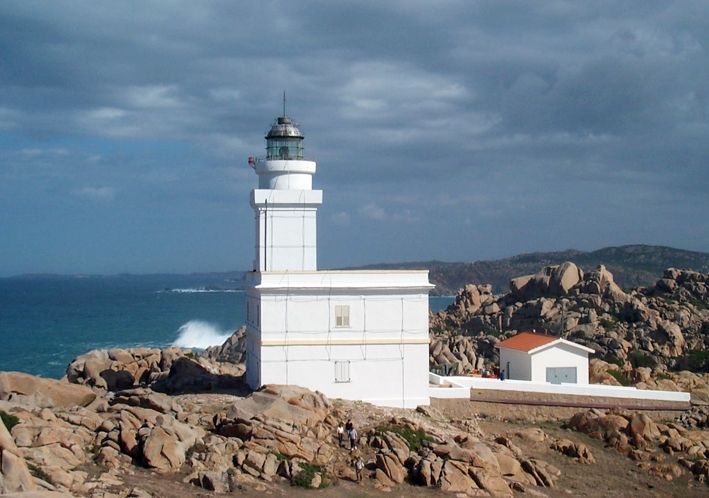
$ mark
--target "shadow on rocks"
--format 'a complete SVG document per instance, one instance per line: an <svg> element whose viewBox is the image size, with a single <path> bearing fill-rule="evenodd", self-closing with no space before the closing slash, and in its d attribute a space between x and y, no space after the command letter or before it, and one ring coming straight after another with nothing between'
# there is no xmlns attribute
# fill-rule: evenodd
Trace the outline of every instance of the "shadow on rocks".
<svg viewBox="0 0 709 498"><path fill-rule="evenodd" d="M252 391L244 382L243 375L239 376L215 373L210 371L203 365L193 359L186 357L180 357L174 361L166 378L157 381L150 386L154 391L170 394L195 394L209 392L221 392L246 396Z"/></svg>

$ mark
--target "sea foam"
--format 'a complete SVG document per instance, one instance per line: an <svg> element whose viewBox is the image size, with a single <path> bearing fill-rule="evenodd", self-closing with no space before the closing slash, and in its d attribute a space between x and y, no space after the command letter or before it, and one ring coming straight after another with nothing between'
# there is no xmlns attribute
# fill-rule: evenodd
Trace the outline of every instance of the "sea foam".
<svg viewBox="0 0 709 498"><path fill-rule="evenodd" d="M221 345L229 338L231 334L219 329L216 325L206 322L198 320L190 320L181 326L177 331L178 335L172 346L184 348L192 348L205 349L210 346Z"/></svg>

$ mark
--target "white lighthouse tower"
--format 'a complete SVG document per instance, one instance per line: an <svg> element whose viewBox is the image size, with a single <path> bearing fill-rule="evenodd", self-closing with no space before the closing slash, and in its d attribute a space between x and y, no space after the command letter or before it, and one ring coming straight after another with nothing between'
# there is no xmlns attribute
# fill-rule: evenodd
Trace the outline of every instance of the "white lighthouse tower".
<svg viewBox="0 0 709 498"><path fill-rule="evenodd" d="M272 271L289 270L294 271L317 270L316 221L316 209L322 202L322 190L312 190L312 177L316 170L316 162L303 159L303 135L288 116L284 115L276 119L266 137L266 158L255 161L255 171L259 178L259 188L252 191L251 204L256 214L256 256L253 269L257 271Z"/></svg>
<svg viewBox="0 0 709 498"><path fill-rule="evenodd" d="M385 406L413 407L428 403L428 293L433 286L428 281L428 271L365 270L361 271L317 271L316 212L322 201L322 190L312 190L312 178L316 171L316 162L304 159L303 135L293 121L285 115L285 105L283 115L277 118L266 136L266 158L251 161L258 176L258 188L251 192L251 202L255 215L255 252L254 267L247 280L247 318L246 381L254 390L266 384L293 384L320 391L330 397L366 401Z"/></svg>

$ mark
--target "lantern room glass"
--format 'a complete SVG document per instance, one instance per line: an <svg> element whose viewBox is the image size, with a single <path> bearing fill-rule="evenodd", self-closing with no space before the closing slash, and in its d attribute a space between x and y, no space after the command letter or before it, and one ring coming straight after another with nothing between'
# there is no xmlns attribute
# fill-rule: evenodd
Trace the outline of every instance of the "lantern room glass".
<svg viewBox="0 0 709 498"><path fill-rule="evenodd" d="M267 159L303 159L303 139L300 137L277 137L273 138L267 139Z"/></svg>

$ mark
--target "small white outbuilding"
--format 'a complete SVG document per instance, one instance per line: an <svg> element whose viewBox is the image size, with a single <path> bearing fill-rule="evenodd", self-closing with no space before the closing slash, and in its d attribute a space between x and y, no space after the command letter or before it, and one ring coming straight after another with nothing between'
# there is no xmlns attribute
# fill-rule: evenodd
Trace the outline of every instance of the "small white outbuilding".
<svg viewBox="0 0 709 498"><path fill-rule="evenodd" d="M507 379L557 384L566 383L587 385L589 381L589 365L588 354L595 352L591 348L557 337L526 332L522 332L498 343L495 347L499 349L500 361L500 370Z"/></svg>

